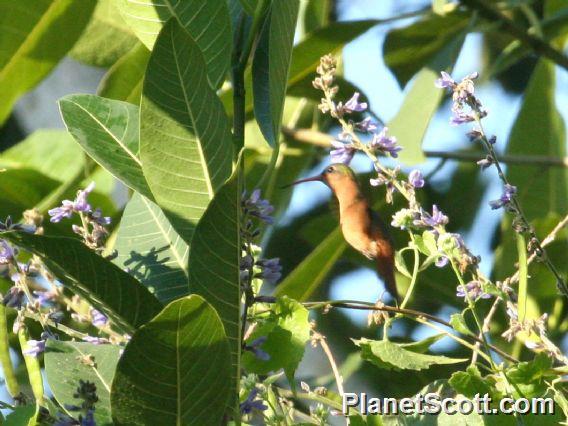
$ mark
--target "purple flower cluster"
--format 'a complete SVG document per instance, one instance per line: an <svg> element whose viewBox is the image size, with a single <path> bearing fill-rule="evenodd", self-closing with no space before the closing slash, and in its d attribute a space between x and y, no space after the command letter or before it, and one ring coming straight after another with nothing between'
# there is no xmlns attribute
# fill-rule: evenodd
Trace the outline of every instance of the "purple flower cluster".
<svg viewBox="0 0 568 426"><path fill-rule="evenodd" d="M45 351L46 342L45 338L41 340L28 340L27 343L27 348L21 352L23 353L21 354L28 356L36 357L41 353Z"/></svg>
<svg viewBox="0 0 568 426"><path fill-rule="evenodd" d="M387 136L388 128L384 127L379 133L374 133L372 139L370 143L370 147L385 154L389 154L391 157L396 158L398 157L398 152L402 150L402 147L398 146L396 137L392 136Z"/></svg>
<svg viewBox="0 0 568 426"><path fill-rule="evenodd" d="M332 163L338 163L349 164L353 158L356 150L351 143L346 143L336 140L332 140L331 144L333 148L330 153Z"/></svg>
<svg viewBox="0 0 568 426"><path fill-rule="evenodd" d="M8 242L4 240L0 240L0 265L7 265L13 263L15 258L18 253L17 248L13 248Z"/></svg>
<svg viewBox="0 0 568 426"><path fill-rule="evenodd" d="M420 218L414 221L414 225L418 227L430 227L434 228L438 226L442 226L446 225L449 221L448 217L444 215L442 211L438 209L437 205L432 205L432 214L428 213L424 209L420 208Z"/></svg>
<svg viewBox="0 0 568 426"><path fill-rule="evenodd" d="M250 414L254 410L263 411L269 408L261 400L257 398L259 391L255 386L250 392L245 401L240 404L240 410L242 414Z"/></svg>
<svg viewBox="0 0 568 426"><path fill-rule="evenodd" d="M488 299L492 296L484 292L483 293L481 282L474 280L466 284L465 287L463 285L459 285L456 290L456 295L462 298L467 299L468 296L472 301L476 301L478 299Z"/></svg>
<svg viewBox="0 0 568 426"><path fill-rule="evenodd" d="M452 92L453 105L452 108L453 115L450 120L450 124L458 125L475 121L486 116L487 114L478 98L475 95L474 80L478 78L478 73L475 72L464 77L461 82L457 82L447 73L442 70L441 77L435 83L436 87L447 89ZM464 110L464 106L469 106L469 111Z"/></svg>
<svg viewBox="0 0 568 426"><path fill-rule="evenodd" d="M90 312L91 322L95 327L100 328L105 327L108 322L108 318L102 313L96 309L92 308L91 308Z"/></svg>
<svg viewBox="0 0 568 426"><path fill-rule="evenodd" d="M74 201L67 200L63 200L61 206L49 210L48 213L51 218L50 221L53 223L58 223L64 218L71 218L74 213L82 212L86 213L91 211L91 206L88 202L87 197L93 191L95 186L94 182L92 182L83 190L78 191L77 195Z"/></svg>
<svg viewBox="0 0 568 426"><path fill-rule="evenodd" d="M425 184L425 182L422 174L420 170L415 169L410 172L408 176L408 180L411 186L415 188L422 188Z"/></svg>

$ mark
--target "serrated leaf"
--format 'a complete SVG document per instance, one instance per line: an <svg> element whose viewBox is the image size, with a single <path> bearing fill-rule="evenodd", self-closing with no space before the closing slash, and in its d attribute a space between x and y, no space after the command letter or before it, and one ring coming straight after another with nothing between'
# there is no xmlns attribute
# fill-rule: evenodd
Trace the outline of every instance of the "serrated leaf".
<svg viewBox="0 0 568 426"><path fill-rule="evenodd" d="M196 227L189 254L189 285L192 291L206 299L217 311L222 320L231 349L232 363L232 389L234 389L238 380L241 339L241 315L240 264L242 253L240 239L241 184L239 177L240 166L237 166L232 176L222 188L216 194Z"/></svg>
<svg viewBox="0 0 568 426"><path fill-rule="evenodd" d="M95 0L66 0L52 1L44 0L31 2L25 5L17 5L11 0L2 0L0 4L0 18L3 31L2 44L0 51L0 93L2 93L2 101L0 105L0 124L4 122L9 115L17 99L26 92L34 87L49 73L71 48L82 32L96 4Z"/></svg>
<svg viewBox="0 0 568 426"><path fill-rule="evenodd" d="M283 368L290 383L293 383L294 373L303 357L305 347L310 335L310 327L307 309L293 299L283 296L273 305L269 317L260 323L249 339L249 343L264 335L268 338L259 348L271 357L267 360L258 359L251 351L245 351L242 356L242 361L247 371L259 374L263 374Z"/></svg>
<svg viewBox="0 0 568 426"><path fill-rule="evenodd" d="M474 365L472 365L467 367L466 371L461 371L453 373L448 382L457 392L469 398L473 398L477 394L482 395L487 394L494 395L497 393L486 379L482 378L478 368Z"/></svg>
<svg viewBox="0 0 568 426"><path fill-rule="evenodd" d="M97 91L102 97L125 101L137 105L139 105L142 91L142 81L150 55L150 51L139 41L132 49L114 63L102 79Z"/></svg>
<svg viewBox="0 0 568 426"><path fill-rule="evenodd" d="M473 335L472 331L468 327L464 317L461 313L455 313L450 316L450 320L449 322L454 329L459 332L465 335Z"/></svg>
<svg viewBox="0 0 568 426"><path fill-rule="evenodd" d="M254 110L256 119L265 138L271 146L277 145L280 130L293 43L297 17L299 9L299 0L272 0L270 7L258 44L255 50L252 67Z"/></svg>
<svg viewBox="0 0 568 426"><path fill-rule="evenodd" d="M49 387L58 403L63 407L70 405L80 405L81 401L75 397L79 383L79 379L96 384L98 401L95 405L94 418L98 425L108 425L112 424L110 401L110 390L116 366L120 356L120 347L108 344L98 345L82 342L57 341L50 338L47 343L44 359L46 375ZM77 413L68 412L73 418Z"/></svg>
<svg viewBox="0 0 568 426"><path fill-rule="evenodd" d="M222 106L215 93L207 83L205 64L199 48L175 20L171 20L163 29L154 47L145 76L140 117L141 127L140 131L141 155L144 173L157 203L165 212L175 229L186 242L190 242L195 226L215 193L230 175L232 167L232 139L227 118Z"/></svg>
<svg viewBox="0 0 568 426"><path fill-rule="evenodd" d="M181 1L163 0L149 0L145 2L130 0L115 0L119 7L125 20L132 28L139 38L152 51L160 33L168 20L176 21L186 34L198 47L205 59L208 79L212 87L218 88L224 80L230 66L232 40L231 23L228 7L226 1L214 1L192 0Z"/></svg>
<svg viewBox="0 0 568 426"><path fill-rule="evenodd" d="M114 0L98 0L97 5L88 24L79 39L70 52L70 55L77 60L93 66L106 67L110 66L133 47L137 42L137 38L129 27L124 21L115 4Z"/></svg>
<svg viewBox="0 0 568 426"><path fill-rule="evenodd" d="M117 367L111 393L111 401L113 417L116 424L195 425L212 425L221 424L225 406L230 396L230 351L221 320L214 309L198 295L192 295L171 303L147 324L136 331L127 345Z"/></svg>
<svg viewBox="0 0 568 426"><path fill-rule="evenodd" d="M163 304L188 294L190 289L188 281L188 257L189 247L175 231L161 209L156 204L136 192L127 204L122 217L114 248L118 251L118 255L114 262L122 268L126 269L150 290Z"/></svg>
<svg viewBox="0 0 568 426"><path fill-rule="evenodd" d="M277 287L275 293L278 296L287 296L299 301L304 301L308 299L319 286L333 267L346 248L340 228L337 228L332 232L290 273L286 277Z"/></svg>
<svg viewBox="0 0 568 426"><path fill-rule="evenodd" d="M444 356L437 356L418 353L408 350L392 342L384 340L378 341L374 340L363 339L359 340L354 340L354 343L361 348L361 356L366 360L371 362L381 368L389 370L419 370L426 369L433 365L446 364L453 364L467 361L467 359L461 359L451 358Z"/></svg>
<svg viewBox="0 0 568 426"><path fill-rule="evenodd" d="M68 130L89 155L123 183L147 197L153 198L142 171L142 164L139 158L139 115L137 107L128 103L104 98L93 95L70 95L60 99L59 104L63 118Z"/></svg>
<svg viewBox="0 0 568 426"><path fill-rule="evenodd" d="M417 21L405 27L392 29L387 35L383 47L383 55L386 64L396 77L400 86L404 87L417 72L428 64L461 32L465 29L468 24L469 14L458 12L442 16L435 14L430 14Z"/></svg>
<svg viewBox="0 0 568 426"><path fill-rule="evenodd" d="M49 269L72 291L83 297L97 309L109 316L119 327L128 330L138 327L150 320L161 308L161 304L146 288L135 279L117 266L106 260L85 246L82 242L75 238L42 236L22 233L6 232L0 234L5 239L39 256Z"/></svg>
<svg viewBox="0 0 568 426"><path fill-rule="evenodd" d="M407 350L418 353L425 353L429 348L431 346L442 338L446 337L446 333L440 333L428 337L419 341L408 343L399 344L400 346Z"/></svg>

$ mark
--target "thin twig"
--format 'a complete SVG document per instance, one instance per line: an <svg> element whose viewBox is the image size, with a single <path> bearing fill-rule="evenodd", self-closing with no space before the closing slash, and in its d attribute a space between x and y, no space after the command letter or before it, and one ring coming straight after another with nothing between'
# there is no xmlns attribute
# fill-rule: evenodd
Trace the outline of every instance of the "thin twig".
<svg viewBox="0 0 568 426"><path fill-rule="evenodd" d="M448 322L438 317L427 313L407 308L403 309L396 307L385 305L376 305L368 302L349 300L328 300L330 301L308 302L304 302L303 304L306 308L311 309L323 308L328 306L340 308L360 310L377 310L403 314L415 318L424 318L453 329L452 325ZM488 343L488 347L503 357L503 358L516 363L518 360L495 346ZM474 335L465 335L479 343L483 343L483 340Z"/></svg>
<svg viewBox="0 0 568 426"><path fill-rule="evenodd" d="M530 48L536 53L545 57L551 60L568 71L568 58L560 51L556 49L544 40L532 34L524 28L518 25L511 19L493 6L484 0L461 0L461 3L471 9L477 10L481 16L490 21L496 21L500 23L500 27L511 35L519 40L523 44Z"/></svg>
<svg viewBox="0 0 568 426"><path fill-rule="evenodd" d="M500 297L496 297L490 309L483 322L482 329L477 337L481 338L486 332L487 334L490 330L490 324L493 317L497 310L497 308L502 299ZM477 351L474 351L472 358L472 364L475 364L477 359ZM476 342L475 346L479 349L480 347L480 343Z"/></svg>
<svg viewBox="0 0 568 426"><path fill-rule="evenodd" d="M555 157L524 155L500 155L499 160L504 163L513 164L537 166L568 167L568 157ZM326 148L330 148L333 137L325 133L310 129L299 129L287 127L282 127L282 133L298 142ZM451 152L427 150L423 152L426 158L438 158L463 162L471 162L479 160L483 153L460 151Z"/></svg>

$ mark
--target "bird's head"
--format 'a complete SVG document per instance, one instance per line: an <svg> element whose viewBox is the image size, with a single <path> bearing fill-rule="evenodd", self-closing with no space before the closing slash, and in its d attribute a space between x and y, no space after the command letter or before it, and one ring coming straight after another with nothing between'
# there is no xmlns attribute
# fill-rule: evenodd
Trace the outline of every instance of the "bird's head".
<svg viewBox="0 0 568 426"><path fill-rule="evenodd" d="M301 179L292 183L288 186L311 181L320 181L324 183L328 186L335 192L343 186L350 186L354 183L356 183L355 175L352 169L347 165L340 163L335 163L325 168L321 174L311 177Z"/></svg>

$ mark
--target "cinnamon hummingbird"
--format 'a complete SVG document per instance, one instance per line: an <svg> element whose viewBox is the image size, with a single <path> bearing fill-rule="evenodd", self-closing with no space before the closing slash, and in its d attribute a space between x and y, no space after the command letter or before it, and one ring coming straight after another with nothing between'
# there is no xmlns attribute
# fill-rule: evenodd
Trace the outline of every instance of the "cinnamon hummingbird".
<svg viewBox="0 0 568 426"><path fill-rule="evenodd" d="M347 165L340 163L329 165L321 174L315 176L298 180L289 185L313 181L320 181L327 185L333 192L339 203L340 225L345 240L354 248L368 258L375 260L378 274L383 280L389 293L398 301L398 295L394 271L394 250L392 241L386 227L377 213L370 208L367 200L361 191L353 170Z"/></svg>

